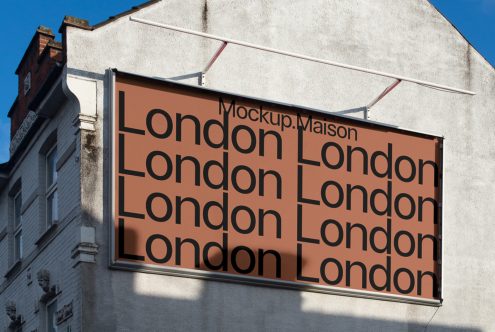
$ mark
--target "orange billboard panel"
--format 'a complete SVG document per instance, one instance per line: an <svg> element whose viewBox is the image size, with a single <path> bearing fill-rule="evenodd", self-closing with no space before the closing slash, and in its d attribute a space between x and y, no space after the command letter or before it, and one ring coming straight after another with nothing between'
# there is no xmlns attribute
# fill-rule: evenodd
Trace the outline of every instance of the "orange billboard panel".
<svg viewBox="0 0 495 332"><path fill-rule="evenodd" d="M111 124L112 172L112 262L116 266L219 279L370 297L388 298L421 303L439 303L441 296L441 237L442 138L298 107L116 72L114 76Z"/></svg>

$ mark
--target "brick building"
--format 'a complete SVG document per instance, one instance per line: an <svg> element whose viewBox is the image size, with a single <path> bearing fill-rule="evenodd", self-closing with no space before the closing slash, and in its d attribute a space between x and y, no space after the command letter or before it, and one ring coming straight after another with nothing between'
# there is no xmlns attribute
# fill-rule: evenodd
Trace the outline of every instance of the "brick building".
<svg viewBox="0 0 495 332"><path fill-rule="evenodd" d="M495 272L493 238L494 144L495 70L427 0L308 1L248 1L244 2L191 0L150 1L93 26L83 19L65 17L60 28L62 41L56 41L52 29L39 27L18 66L19 93L9 112L11 123L10 161L0 165L0 304L7 314L0 312L0 331L184 331L197 330L220 331L316 331L329 330L494 331L493 309L495 290L491 281ZM447 93L404 82L368 113L370 120L445 136L444 219L442 268L443 302L440 307L339 295L174 276L142 270L127 271L111 267L108 207L109 147L107 141L111 95L109 84L111 68L148 77L168 79L191 85L205 84L210 88L362 117L363 108L392 81L388 78L335 68L230 44L205 77L200 72L218 48L218 42L131 21L132 16L294 52L437 82L475 91L475 96Z"/></svg>

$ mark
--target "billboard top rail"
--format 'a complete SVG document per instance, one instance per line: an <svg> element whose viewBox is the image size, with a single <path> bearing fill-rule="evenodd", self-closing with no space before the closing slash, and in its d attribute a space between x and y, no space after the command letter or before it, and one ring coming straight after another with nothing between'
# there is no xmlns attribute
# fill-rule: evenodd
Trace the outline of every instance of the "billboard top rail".
<svg viewBox="0 0 495 332"><path fill-rule="evenodd" d="M183 28L178 27L171 25L155 22L131 16L130 15L129 20L139 23L180 32L193 35L237 45L269 52L309 61L333 66L361 72L384 77L392 78L400 81L414 83L422 86L447 92L451 92L469 95L476 95L475 92L468 90L456 88L431 82L380 71L323 59L292 52L285 51L277 49L233 39Z"/></svg>
<svg viewBox="0 0 495 332"><path fill-rule="evenodd" d="M278 100L274 100L247 95L221 90L201 86L197 86L179 82L171 79L152 77L144 75L123 71L116 68L108 68L109 72L117 73L121 76L141 80L144 82L160 82L167 85L176 86L192 91L201 91L207 94L219 94L226 97L250 101L260 102L267 105L285 107L298 110L304 113L312 113L330 118L334 118L353 123L372 127L377 126L393 131L402 132L414 135L433 138L440 138L445 141L445 137L442 133L414 129L410 128L367 119L363 119L326 110L306 106L297 104L288 103Z"/></svg>

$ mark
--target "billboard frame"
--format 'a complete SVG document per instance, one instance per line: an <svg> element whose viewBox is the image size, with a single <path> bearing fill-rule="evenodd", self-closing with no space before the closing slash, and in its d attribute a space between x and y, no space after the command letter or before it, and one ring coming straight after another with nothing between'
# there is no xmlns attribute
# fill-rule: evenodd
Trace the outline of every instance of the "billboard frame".
<svg viewBox="0 0 495 332"><path fill-rule="evenodd" d="M174 276L260 286L281 288L343 296L389 301L438 307L442 306L443 300L443 261L444 243L443 239L444 199L444 174L445 169L444 160L444 136L405 128L368 120L332 113L317 109L222 91L208 88L181 83L171 80L151 77L120 71L115 68L108 68L106 72L105 78L108 89L106 119L104 139L107 149L107 166L104 172L110 172L110 176L104 186L107 205L107 210L104 214L108 220L109 242L109 256L108 267L112 269ZM214 272L185 268L169 267L143 263L115 261L115 233L114 229L115 223L115 154L114 143L115 125L114 121L116 77L117 73L121 76L126 76L134 79L153 82L177 87L196 92L219 95L226 97L259 102L270 105L295 108L303 113L310 113L328 117L337 118L346 122L357 123L372 127L388 128L393 131L420 136L440 139L440 179L439 183L440 205L438 238L440 242L437 263L439 278L439 299L429 299L411 296L384 293L339 287L307 284L291 281L279 280L250 276L245 276L219 272Z"/></svg>

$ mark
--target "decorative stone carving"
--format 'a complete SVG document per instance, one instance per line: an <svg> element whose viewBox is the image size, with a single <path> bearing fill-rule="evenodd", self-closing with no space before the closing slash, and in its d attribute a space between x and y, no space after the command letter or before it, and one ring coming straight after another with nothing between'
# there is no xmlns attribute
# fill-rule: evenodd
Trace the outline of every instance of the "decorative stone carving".
<svg viewBox="0 0 495 332"><path fill-rule="evenodd" d="M66 321L71 317L73 316L73 305L72 300L71 302L63 306L60 310L56 312L56 324L59 325Z"/></svg>
<svg viewBox="0 0 495 332"><path fill-rule="evenodd" d="M24 139L26 135L31 128L38 117L36 113L33 111L29 111L29 112L24 119L21 125L17 130L14 136L11 141L10 146L10 156L12 156Z"/></svg>
<svg viewBox="0 0 495 332"><path fill-rule="evenodd" d="M13 321L16 319L16 305L14 302L10 301L8 302L7 302L5 306L6 308L6 313L9 318Z"/></svg>
<svg viewBox="0 0 495 332"><path fill-rule="evenodd" d="M11 301L8 301L5 306L7 315L11 321L10 325L9 323L9 328L13 330L14 330L20 327L24 322L22 316L17 314L17 310L15 302Z"/></svg>
<svg viewBox="0 0 495 332"><path fill-rule="evenodd" d="M50 272L47 270L40 270L37 274L38 283L40 287L41 287L45 294L42 295L39 302L46 303L52 299L57 295L57 287L54 285L50 286Z"/></svg>
<svg viewBox="0 0 495 332"><path fill-rule="evenodd" d="M49 291L50 279L50 275L49 271L45 270L39 270L37 274L38 283L45 293Z"/></svg>

